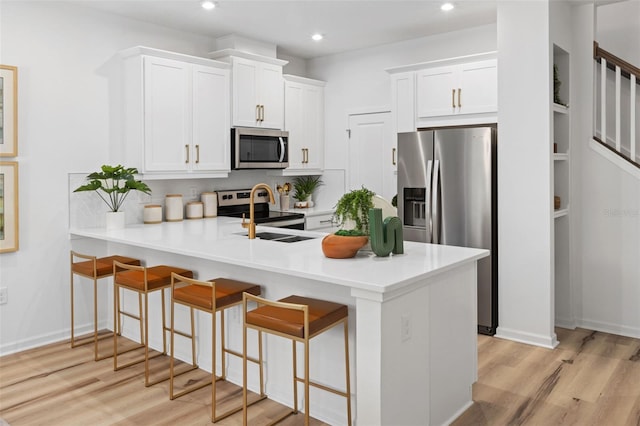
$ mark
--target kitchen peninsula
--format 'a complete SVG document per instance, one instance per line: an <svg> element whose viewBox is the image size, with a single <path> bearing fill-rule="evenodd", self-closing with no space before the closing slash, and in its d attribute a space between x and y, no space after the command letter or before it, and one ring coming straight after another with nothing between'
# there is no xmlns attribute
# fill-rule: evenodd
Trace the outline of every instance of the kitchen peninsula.
<svg viewBox="0 0 640 426"><path fill-rule="evenodd" d="M148 266L163 263L193 269L199 278L229 277L261 284L265 298L276 299L293 294L335 301L349 305L350 348L356 425L407 424L448 424L472 403L471 386L477 378L476 315L476 261L488 255L486 250L404 242L404 254L382 258L363 251L351 259L330 259L323 256L321 248L322 233L284 230L288 234L318 237L292 243L247 238L238 218L219 218L147 225L133 225L121 230L92 229L71 229L72 248L103 254L112 253L140 257ZM318 382L342 388L344 375L341 330L331 330L311 342L311 376ZM290 381L290 344L270 335L266 342L267 392L270 398L291 405L292 392ZM312 392L311 415L331 424L345 424L344 400L321 392ZM209 331L204 317L198 324L200 367L210 371ZM241 317L239 309L228 314L228 346L241 349ZM228 365L228 380L241 384L241 363L232 358ZM188 355L186 342L177 341L176 356L185 359ZM157 335L150 334L150 345L155 348L161 347L160 331ZM186 324L187 312L176 311L176 324ZM249 370L249 387L256 389L257 372ZM159 312L150 312L150 323L160 322ZM257 231L284 232L280 229L258 226ZM255 338L249 333L250 351L255 350ZM125 326L124 334L135 333L135 326ZM149 303L157 307L160 302L159 295Z"/></svg>

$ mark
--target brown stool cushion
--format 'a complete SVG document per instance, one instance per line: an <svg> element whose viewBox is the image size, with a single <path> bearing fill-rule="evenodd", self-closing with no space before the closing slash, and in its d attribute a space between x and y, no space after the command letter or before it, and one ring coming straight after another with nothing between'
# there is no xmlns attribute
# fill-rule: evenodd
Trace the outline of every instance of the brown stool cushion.
<svg viewBox="0 0 640 426"><path fill-rule="evenodd" d="M125 264L138 266L141 264L140 260L128 257L115 255L96 259L96 277L101 278L113 275L113 261L117 261ZM82 262L73 263L72 267L72 271L77 274L87 276L92 278L94 274L93 267L93 261L80 261Z"/></svg>
<svg viewBox="0 0 640 426"><path fill-rule="evenodd" d="M300 338L304 338L304 316L303 312L289 309L276 307L266 305L261 306L254 310L247 312L246 317L247 323ZM281 302L300 304L309 306L309 335L312 336L327 327L347 317L348 315L348 306L326 301L293 295L279 300Z"/></svg>
<svg viewBox="0 0 640 426"><path fill-rule="evenodd" d="M224 307L242 302L242 293L246 292L257 296L261 294L261 289L259 285L226 278L215 278L208 281L215 282L216 296L216 308L220 309ZM175 288L173 295L174 300L185 303L211 311L212 309L212 288L199 285L189 285L184 287Z"/></svg>
<svg viewBox="0 0 640 426"><path fill-rule="evenodd" d="M189 278L193 278L193 273L192 271L177 267L163 265L160 265L147 268L147 290L154 290L171 285L171 273L174 272ZM134 271L126 270L117 273L117 284L125 286L135 290L144 291L145 287L144 282L144 271Z"/></svg>

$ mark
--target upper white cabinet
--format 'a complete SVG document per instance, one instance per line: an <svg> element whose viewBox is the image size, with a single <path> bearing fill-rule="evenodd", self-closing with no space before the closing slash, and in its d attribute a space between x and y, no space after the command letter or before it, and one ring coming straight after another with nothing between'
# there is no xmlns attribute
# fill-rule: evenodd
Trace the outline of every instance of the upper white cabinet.
<svg viewBox="0 0 640 426"><path fill-rule="evenodd" d="M230 153L229 70L226 64L215 61L146 48L134 48L123 52L124 64L122 100L123 146L114 159L135 167L145 174L145 178L223 177L230 171Z"/></svg>
<svg viewBox="0 0 640 426"><path fill-rule="evenodd" d="M324 165L324 82L290 75L284 75L285 83L284 89L285 99L284 128L289 132L289 166L282 174L312 174L321 173Z"/></svg>
<svg viewBox="0 0 640 426"><path fill-rule="evenodd" d="M488 113L497 111L497 60L489 60L455 65L431 68L419 71L417 75L417 118L425 118L450 115Z"/></svg>
<svg viewBox="0 0 640 426"><path fill-rule="evenodd" d="M475 124L497 122L497 61L495 52L480 54L397 67L385 70L391 75L391 92L394 126L397 132L408 132L423 127Z"/></svg>
<svg viewBox="0 0 640 426"><path fill-rule="evenodd" d="M256 127L282 129L284 120L284 97L282 67L288 62L282 60L229 49L211 53L210 57L231 63L232 73L231 83L232 103L232 125L240 127Z"/></svg>

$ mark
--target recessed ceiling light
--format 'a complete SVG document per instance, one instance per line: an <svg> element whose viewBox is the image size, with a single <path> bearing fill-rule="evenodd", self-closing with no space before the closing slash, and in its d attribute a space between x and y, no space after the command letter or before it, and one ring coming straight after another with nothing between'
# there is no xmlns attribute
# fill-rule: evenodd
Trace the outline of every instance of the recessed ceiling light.
<svg viewBox="0 0 640 426"><path fill-rule="evenodd" d="M201 2L201 4L202 8L206 10L211 10L215 8L216 6L215 2L214 2L210 0L205 0Z"/></svg>
<svg viewBox="0 0 640 426"><path fill-rule="evenodd" d="M454 9L454 5L451 3L445 3L441 6L441 10L445 11L449 11L453 9Z"/></svg>
<svg viewBox="0 0 640 426"><path fill-rule="evenodd" d="M319 33L315 33L317 34L314 34L310 37L315 41L319 41L323 39L323 35Z"/></svg>

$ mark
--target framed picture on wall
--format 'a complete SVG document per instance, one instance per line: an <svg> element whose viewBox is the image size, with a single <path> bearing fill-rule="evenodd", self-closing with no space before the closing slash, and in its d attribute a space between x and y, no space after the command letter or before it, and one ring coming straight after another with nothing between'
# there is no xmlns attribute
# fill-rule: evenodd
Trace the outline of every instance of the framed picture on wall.
<svg viewBox="0 0 640 426"><path fill-rule="evenodd" d="M0 157L16 157L18 152L17 133L18 122L17 115L17 67L5 65L0 65Z"/></svg>
<svg viewBox="0 0 640 426"><path fill-rule="evenodd" d="M18 212L18 162L0 162L0 253L18 251L18 221L19 217Z"/></svg>

